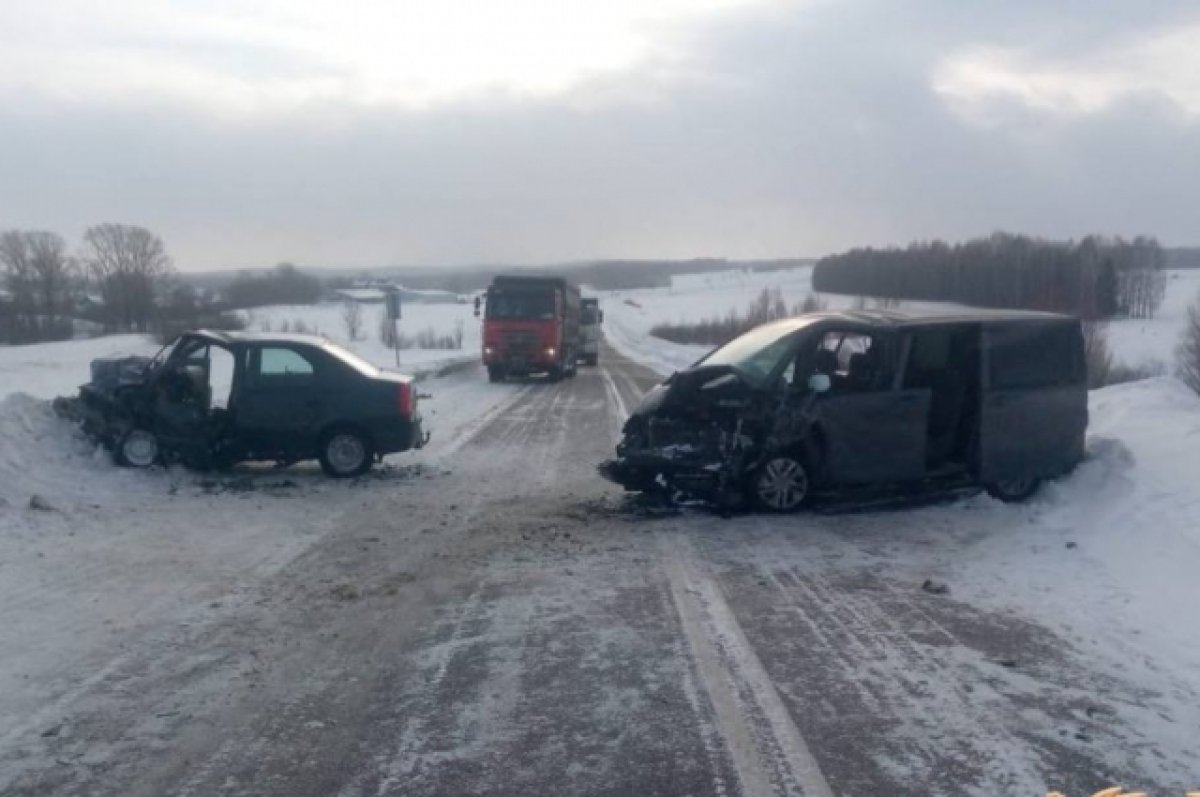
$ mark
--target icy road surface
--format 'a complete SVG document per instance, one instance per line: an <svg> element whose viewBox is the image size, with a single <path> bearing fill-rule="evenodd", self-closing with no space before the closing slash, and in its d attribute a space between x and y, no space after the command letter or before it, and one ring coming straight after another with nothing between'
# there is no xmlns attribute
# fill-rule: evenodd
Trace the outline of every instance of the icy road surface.
<svg viewBox="0 0 1200 797"><path fill-rule="evenodd" d="M599 366L561 384L489 385L479 369L434 383L446 407L429 450L389 458L390 468L352 483L325 481L313 469L247 470L214 479L181 472L129 473L89 456L30 401L5 404L6 440L36 439L65 451L40 461L4 458L0 595L6 622L0 632L0 793L7 795L251 795L364 797L368 795L1039 795L1051 788L1082 795L1116 783L1164 794L1199 785L1200 696L1189 671L1138 663L1125 669L1090 647L1096 639L1037 621L1036 595L1026 613L998 607L1006 579L969 553L1028 533L1040 510L977 499L900 510L723 519L699 512L654 517L631 511L593 468L610 453L625 412L657 377L608 350ZM973 600L956 563L967 558L990 598ZM1076 554L1047 531L1048 556L1070 563ZM36 487L55 507L37 512L18 503ZM950 594L929 594L919 586L931 573L950 585Z"/></svg>

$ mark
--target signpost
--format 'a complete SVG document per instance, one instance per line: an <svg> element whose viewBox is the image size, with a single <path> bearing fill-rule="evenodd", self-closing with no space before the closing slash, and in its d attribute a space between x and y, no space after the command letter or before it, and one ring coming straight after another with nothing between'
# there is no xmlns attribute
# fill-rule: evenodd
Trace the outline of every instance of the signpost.
<svg viewBox="0 0 1200 797"><path fill-rule="evenodd" d="M392 339L396 368L400 367L398 322L401 317L401 294L398 288L388 288L385 293L385 300L387 317L392 325Z"/></svg>

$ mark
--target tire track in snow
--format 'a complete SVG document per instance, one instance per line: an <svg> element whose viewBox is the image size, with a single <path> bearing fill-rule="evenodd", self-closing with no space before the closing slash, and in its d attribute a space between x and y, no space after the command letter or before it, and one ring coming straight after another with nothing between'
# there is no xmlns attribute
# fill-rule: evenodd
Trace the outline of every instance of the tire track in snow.
<svg viewBox="0 0 1200 797"><path fill-rule="evenodd" d="M801 795L805 797L832 797L833 792L775 688L773 682L750 645L714 579L698 564L690 540L682 534L660 538L669 584L683 630L702 681L713 706L722 737L732 757L743 794L752 797L771 795Z"/></svg>

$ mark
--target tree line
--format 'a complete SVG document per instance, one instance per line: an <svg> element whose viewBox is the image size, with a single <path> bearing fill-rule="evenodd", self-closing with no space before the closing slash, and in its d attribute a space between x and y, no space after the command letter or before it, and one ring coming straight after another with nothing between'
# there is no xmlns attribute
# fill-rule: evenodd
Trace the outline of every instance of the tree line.
<svg viewBox="0 0 1200 797"><path fill-rule="evenodd" d="M161 239L145 228L129 225L105 223L87 228L78 254L72 255L64 237L49 231L11 230L0 233L0 282L6 293L0 304L0 341L14 343L70 338L74 332L74 318L88 318L108 330L148 332L155 317L155 301L160 286L173 272L173 264ZM100 301L92 301L88 293L95 292Z"/></svg>
<svg viewBox="0 0 1200 797"><path fill-rule="evenodd" d="M174 264L161 237L137 225L107 223L88 227L74 251L63 236L47 230L9 230L0 232L0 343L23 343L68 339L75 335L77 324L86 322L93 333L154 332L165 339L181 330L198 327L237 328L239 321L229 310L275 304L311 304L319 301L325 289L320 280L285 262L259 275L242 271L214 298L178 281Z"/></svg>
<svg viewBox="0 0 1200 797"><path fill-rule="evenodd" d="M1005 233L954 244L938 241L912 243L906 248L860 248L824 258L815 265L813 281L815 291L908 300L950 301L980 306L1054 311L1072 314L1088 320L1121 316L1150 319L1157 312L1165 294L1165 251L1154 238L1140 236L1130 241L1093 235L1077 241L1054 241Z"/></svg>

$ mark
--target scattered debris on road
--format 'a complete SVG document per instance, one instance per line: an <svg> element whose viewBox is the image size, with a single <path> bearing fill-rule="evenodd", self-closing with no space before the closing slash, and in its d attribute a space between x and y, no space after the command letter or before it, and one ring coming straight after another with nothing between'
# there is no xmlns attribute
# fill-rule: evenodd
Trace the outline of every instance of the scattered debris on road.
<svg viewBox="0 0 1200 797"><path fill-rule="evenodd" d="M950 590L947 584L930 579L926 579L921 586L922 590L928 593L938 595L943 595L948 594Z"/></svg>

